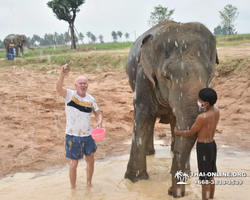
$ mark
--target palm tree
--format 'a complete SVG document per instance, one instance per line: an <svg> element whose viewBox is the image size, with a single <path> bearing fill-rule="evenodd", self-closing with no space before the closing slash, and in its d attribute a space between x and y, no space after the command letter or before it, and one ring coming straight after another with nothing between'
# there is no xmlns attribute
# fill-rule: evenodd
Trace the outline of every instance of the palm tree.
<svg viewBox="0 0 250 200"><path fill-rule="evenodd" d="M113 30L111 34L114 41L115 43L117 40L117 33L114 31Z"/></svg>
<svg viewBox="0 0 250 200"><path fill-rule="evenodd" d="M100 34L98 37L101 43L104 43L103 38L102 34L101 36Z"/></svg>
<svg viewBox="0 0 250 200"><path fill-rule="evenodd" d="M4 47L4 45L2 41L0 39L0 49L3 49Z"/></svg>
<svg viewBox="0 0 250 200"><path fill-rule="evenodd" d="M189 178L189 175L184 172L183 174L184 182L188 180L187 179Z"/></svg>
<svg viewBox="0 0 250 200"><path fill-rule="evenodd" d="M118 31L117 34L120 38L121 40L123 33L120 31Z"/></svg>
<svg viewBox="0 0 250 200"><path fill-rule="evenodd" d="M126 40L127 39L128 39L130 35L129 33L125 33Z"/></svg>
<svg viewBox="0 0 250 200"><path fill-rule="evenodd" d="M183 176L183 172L180 170L181 171L177 171L175 174L175 177L173 177L178 179L178 180Z"/></svg>
<svg viewBox="0 0 250 200"><path fill-rule="evenodd" d="M91 37L92 42L95 43L97 38L96 37L96 36L92 34Z"/></svg>
<svg viewBox="0 0 250 200"><path fill-rule="evenodd" d="M92 34L89 30L86 34L89 39L91 39L91 36Z"/></svg>
<svg viewBox="0 0 250 200"><path fill-rule="evenodd" d="M66 45L70 40L70 36L68 32L65 32L64 34L64 38Z"/></svg>

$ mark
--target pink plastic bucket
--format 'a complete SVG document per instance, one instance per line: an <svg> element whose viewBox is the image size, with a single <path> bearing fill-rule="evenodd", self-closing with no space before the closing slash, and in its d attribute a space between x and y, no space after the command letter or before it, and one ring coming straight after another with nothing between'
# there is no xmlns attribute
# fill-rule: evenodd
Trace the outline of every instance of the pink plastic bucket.
<svg viewBox="0 0 250 200"><path fill-rule="evenodd" d="M91 132L92 138L95 140L100 140L104 138L105 136L105 129L101 128L96 128L98 129L93 129Z"/></svg>

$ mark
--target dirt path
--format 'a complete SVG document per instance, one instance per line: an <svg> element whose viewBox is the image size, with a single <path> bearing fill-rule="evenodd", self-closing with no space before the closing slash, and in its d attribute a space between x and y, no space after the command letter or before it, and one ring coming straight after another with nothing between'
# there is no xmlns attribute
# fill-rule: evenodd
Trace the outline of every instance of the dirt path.
<svg viewBox="0 0 250 200"><path fill-rule="evenodd" d="M55 90L55 82L59 74L52 74L44 72L29 71L24 68L18 67L0 69L0 104L1 102L0 113L1 140L0 147L0 177L13 173L23 171L37 171L66 164L67 160L64 156L64 141L65 137L64 132L65 124L64 103ZM129 153L130 149L130 145L123 142L127 141L131 141L133 118L133 108L132 101L133 95L127 81L125 72L117 71L104 72L98 71L94 73L85 74L89 79L90 83L88 92L94 96L103 112L104 120L103 124L107 131L106 136L102 141L97 141L98 149L95 157L98 159ZM220 77L218 76L213 79L211 86L215 88L218 93L219 98L217 104L221 110L221 120L218 127L216 139L218 144L218 148L226 147L250 151L250 84L249 75L240 75L242 76ZM218 49L220 58L226 59L226 55L230 54L238 56L248 56L250 51L250 47L240 48L242 49L234 48L227 49L223 48ZM169 126L156 124L155 139L164 139L166 145L170 145L170 135ZM65 80L65 85L69 88L75 89L73 84L75 77L80 73L72 72ZM95 126L95 121L93 116L92 118L93 126Z"/></svg>

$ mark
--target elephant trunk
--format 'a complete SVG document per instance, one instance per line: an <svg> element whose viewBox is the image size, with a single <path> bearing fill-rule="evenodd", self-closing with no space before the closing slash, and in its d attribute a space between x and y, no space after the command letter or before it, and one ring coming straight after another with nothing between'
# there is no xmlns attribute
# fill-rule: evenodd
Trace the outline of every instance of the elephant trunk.
<svg viewBox="0 0 250 200"><path fill-rule="evenodd" d="M171 195L175 197L181 197L185 195L185 185L181 185L177 182L181 181L175 176L177 172L187 173L185 174L189 175L190 173L190 154L193 147L195 143L197 138L197 134L194 135L190 137L177 136L173 135L173 147L172 151L173 156L172 161L172 166L171 170L172 178L172 182ZM179 130L185 130L190 129L199 113L199 110L197 104L196 105L190 106L181 107L181 109L174 112L175 113L176 121L176 125Z"/></svg>
<svg viewBox="0 0 250 200"><path fill-rule="evenodd" d="M26 48L34 50L34 48L30 47L28 47Z"/></svg>
<svg viewBox="0 0 250 200"><path fill-rule="evenodd" d="M27 41L24 43L25 45L28 49L32 49L34 52L34 48L30 47Z"/></svg>
<svg viewBox="0 0 250 200"><path fill-rule="evenodd" d="M174 155L173 160L177 164L171 166L177 168L173 171L179 170L183 170L187 173L191 172L190 171L190 166L189 161L190 153L192 149L197 138L197 134L194 135L189 137L178 136L174 136L173 140L174 144L173 150ZM194 105L189 106L181 107L181 109L175 112L176 122L176 126L178 130L190 130L195 121L199 113L199 109L196 103L197 102L193 100L194 103L191 103ZM183 102L183 105L190 105L190 103L188 104L184 104Z"/></svg>

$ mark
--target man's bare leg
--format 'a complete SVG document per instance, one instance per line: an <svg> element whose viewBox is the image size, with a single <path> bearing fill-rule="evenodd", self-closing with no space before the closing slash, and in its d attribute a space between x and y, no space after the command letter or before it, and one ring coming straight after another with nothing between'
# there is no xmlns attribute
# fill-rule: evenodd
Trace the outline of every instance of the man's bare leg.
<svg viewBox="0 0 250 200"><path fill-rule="evenodd" d="M71 189L74 189L76 186L77 172L76 168L77 169L78 164L78 160L75 160L71 159L70 161L69 176L70 179Z"/></svg>
<svg viewBox="0 0 250 200"><path fill-rule="evenodd" d="M215 184L210 184L210 199L213 199L214 197L215 188ZM210 181L209 179L210 182L214 182L214 177L210 177Z"/></svg>
<svg viewBox="0 0 250 200"><path fill-rule="evenodd" d="M92 186L92 178L94 170L94 153L92 153L88 156L85 156L87 168L86 167L87 182L87 186Z"/></svg>

